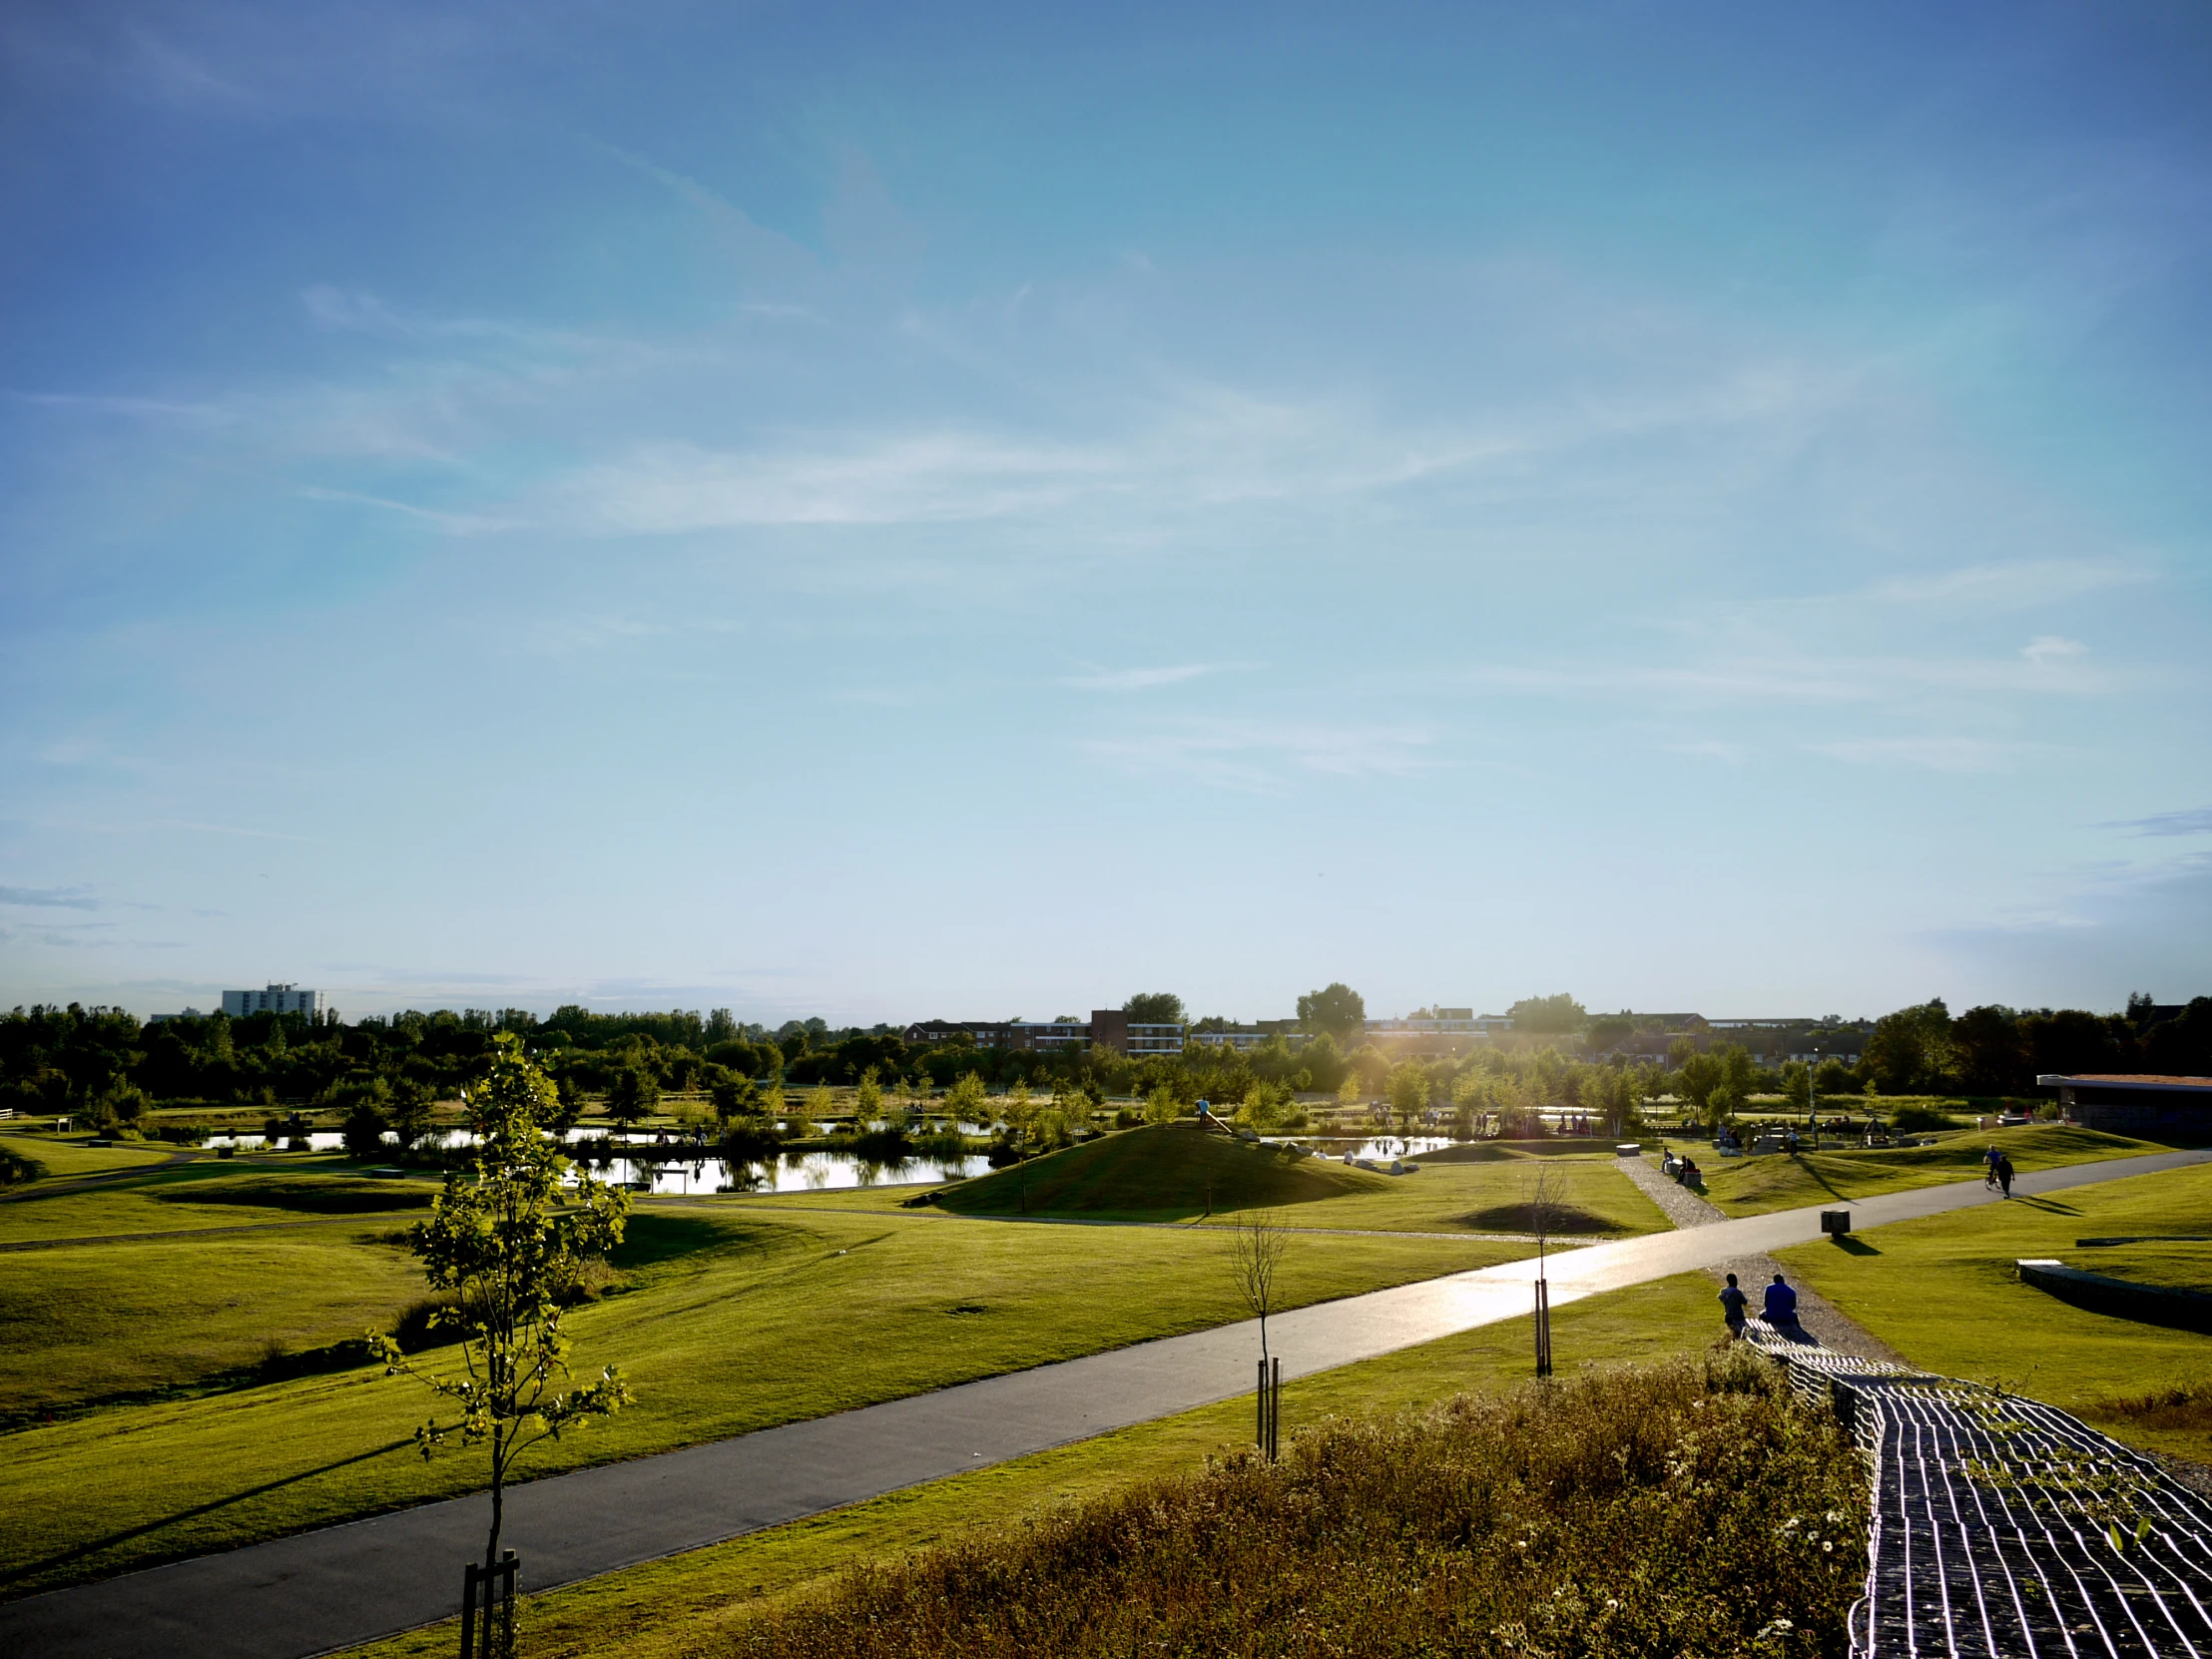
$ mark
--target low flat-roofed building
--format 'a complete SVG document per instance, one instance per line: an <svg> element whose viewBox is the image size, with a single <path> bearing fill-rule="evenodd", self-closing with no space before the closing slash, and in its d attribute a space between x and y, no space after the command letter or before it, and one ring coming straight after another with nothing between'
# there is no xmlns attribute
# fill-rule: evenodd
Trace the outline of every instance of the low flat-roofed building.
<svg viewBox="0 0 2212 1659"><path fill-rule="evenodd" d="M2186 1136L2212 1135L2212 1077L2144 1074L2040 1074L2036 1079L2037 1087L2056 1090L2059 1101L2072 1119L2083 1126L2113 1133L2136 1135L2178 1134Z"/></svg>
<svg viewBox="0 0 2212 1659"><path fill-rule="evenodd" d="M979 1048L1052 1051L1098 1045L1136 1056L1179 1053L1183 1051L1184 1027L1178 1023L1132 1022L1122 1010L1094 1010L1088 1021L922 1021L905 1027L902 1040L918 1046L931 1046L966 1038Z"/></svg>

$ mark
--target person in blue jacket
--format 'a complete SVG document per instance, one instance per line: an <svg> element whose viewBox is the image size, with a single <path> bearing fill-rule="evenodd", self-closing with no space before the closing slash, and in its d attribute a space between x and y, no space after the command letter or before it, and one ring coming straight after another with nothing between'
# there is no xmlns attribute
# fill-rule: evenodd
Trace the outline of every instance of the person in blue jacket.
<svg viewBox="0 0 2212 1659"><path fill-rule="evenodd" d="M1767 1323L1775 1327L1787 1328L1797 1326L1797 1292L1787 1283L1783 1273L1777 1272L1765 1292L1763 1316Z"/></svg>

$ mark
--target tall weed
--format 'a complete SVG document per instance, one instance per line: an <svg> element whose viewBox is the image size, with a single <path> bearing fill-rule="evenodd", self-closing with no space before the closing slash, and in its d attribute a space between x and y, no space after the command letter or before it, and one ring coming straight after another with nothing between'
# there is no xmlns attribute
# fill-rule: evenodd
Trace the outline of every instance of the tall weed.
<svg viewBox="0 0 2212 1659"><path fill-rule="evenodd" d="M1208 1654L1266 1656L1488 1654L1525 1656L1820 1655L1845 1653L1844 1617L1865 1576L1865 1467L1831 1420L1796 1403L1766 1361L1735 1357L1575 1379L1384 1420L1335 1421L1299 1435L1280 1465L1240 1453L1184 1479L1144 1483L1013 1529L929 1549L897 1565L856 1569L818 1596L765 1613L707 1652L839 1659L924 1654L990 1659L1053 1655Z"/></svg>

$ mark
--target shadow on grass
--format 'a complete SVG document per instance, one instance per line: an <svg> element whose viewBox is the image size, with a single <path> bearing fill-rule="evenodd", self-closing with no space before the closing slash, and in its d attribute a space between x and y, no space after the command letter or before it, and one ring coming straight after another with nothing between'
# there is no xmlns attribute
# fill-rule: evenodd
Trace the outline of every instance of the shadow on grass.
<svg viewBox="0 0 2212 1659"><path fill-rule="evenodd" d="M1530 1206L1525 1202L1496 1205L1455 1218L1456 1224L1477 1231L1507 1233L1527 1233L1531 1231ZM1620 1231L1619 1224L1575 1206L1554 1204L1549 1212L1550 1232L1562 1235L1585 1235Z"/></svg>
<svg viewBox="0 0 2212 1659"><path fill-rule="evenodd" d="M2050 1199L2021 1195L2014 1198L2011 1202L2051 1214L2070 1216L2079 1216L2081 1212L2078 1207Z"/></svg>
<svg viewBox="0 0 2212 1659"><path fill-rule="evenodd" d="M10 1584L85 1559L128 1542L317 1476L399 1450L413 1448L415 1442L411 1436L241 1491L147 1523L89 1541L74 1548L32 1562L0 1576L0 1584ZM164 1555L135 1564L133 1570L179 1557Z"/></svg>
<svg viewBox="0 0 2212 1659"><path fill-rule="evenodd" d="M1834 1235L1833 1240L1838 1249L1848 1255L1864 1257L1879 1256L1883 1254L1879 1249L1852 1235Z"/></svg>

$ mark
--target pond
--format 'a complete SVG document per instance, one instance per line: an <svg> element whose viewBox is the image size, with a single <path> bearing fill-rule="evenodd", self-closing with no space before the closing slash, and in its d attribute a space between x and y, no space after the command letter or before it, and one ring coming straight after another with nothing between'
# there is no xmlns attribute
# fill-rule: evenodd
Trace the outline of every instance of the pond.
<svg viewBox="0 0 2212 1659"><path fill-rule="evenodd" d="M1295 1141L1335 1160L1341 1160L1347 1156L1384 1162L1394 1159L1422 1156L1456 1144L1450 1137L1432 1136L1383 1136L1367 1139L1295 1137Z"/></svg>
<svg viewBox="0 0 2212 1659"><path fill-rule="evenodd" d="M768 1194L851 1190L887 1186L932 1184L989 1173L988 1159L980 1154L948 1158L914 1158L890 1161L866 1159L850 1153L812 1151L753 1161L708 1157L688 1161L615 1159L585 1166L598 1178L620 1184L649 1183L652 1194L681 1196L733 1192Z"/></svg>

